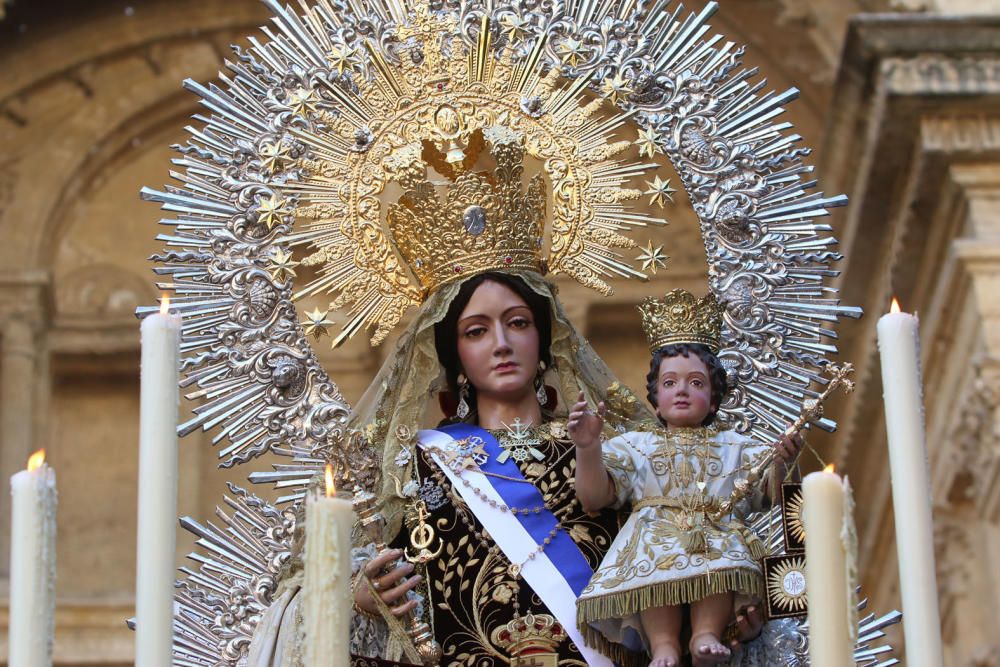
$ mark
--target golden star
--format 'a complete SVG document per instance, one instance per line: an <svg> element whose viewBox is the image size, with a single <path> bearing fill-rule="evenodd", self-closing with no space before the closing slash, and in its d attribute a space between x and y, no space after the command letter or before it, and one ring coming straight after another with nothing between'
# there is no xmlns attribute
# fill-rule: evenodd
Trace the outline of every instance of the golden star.
<svg viewBox="0 0 1000 667"><path fill-rule="evenodd" d="M262 159L262 164L265 169L270 172L274 172L282 168L285 162L291 161L291 151L289 147L280 142L264 144L260 149L260 155Z"/></svg>
<svg viewBox="0 0 1000 667"><path fill-rule="evenodd" d="M649 204L658 204L661 208L665 207L667 202L673 202L672 194L677 191L670 186L670 179L664 181L657 175L652 182L646 181L649 189L644 193L652 196Z"/></svg>
<svg viewBox="0 0 1000 667"><path fill-rule="evenodd" d="M669 258L663 251L663 246L653 247L651 241L647 241L646 247L640 250L640 254L636 259L642 262L642 270L649 270L655 275L658 268L666 268L666 263Z"/></svg>
<svg viewBox="0 0 1000 667"><path fill-rule="evenodd" d="M279 248L273 254L270 259L270 265L269 270L276 281L280 282L296 276L294 269L300 263L292 260L292 254Z"/></svg>
<svg viewBox="0 0 1000 667"><path fill-rule="evenodd" d="M320 99L312 89L299 88L288 96L288 105L294 113L303 116L315 112Z"/></svg>
<svg viewBox="0 0 1000 667"><path fill-rule="evenodd" d="M564 64L568 64L575 67L585 54L585 49L583 44L580 40L569 38L561 42L557 48L562 54L561 59Z"/></svg>
<svg viewBox="0 0 1000 667"><path fill-rule="evenodd" d="M359 61L357 57L357 49L350 47L345 44L336 44L330 51L327 56L327 61L331 67L337 68L338 74L342 75L345 70L352 71L359 65Z"/></svg>
<svg viewBox="0 0 1000 667"><path fill-rule="evenodd" d="M329 310L325 311L320 311L317 306L313 311L306 313L306 320L301 323L304 329L305 334L312 337L317 340L323 336L329 336L328 328L336 324L328 319Z"/></svg>
<svg viewBox="0 0 1000 667"><path fill-rule="evenodd" d="M601 85L601 91L604 96L609 98L612 103L617 103L619 99L625 98L632 94L633 90L626 80L622 78L620 74L616 74L613 78L605 78Z"/></svg>
<svg viewBox="0 0 1000 667"><path fill-rule="evenodd" d="M268 200L261 201L257 210L259 222L267 226L268 230L272 230L276 225L285 223L285 217L290 211L285 207L286 201L272 194Z"/></svg>
<svg viewBox="0 0 1000 667"><path fill-rule="evenodd" d="M503 31L507 33L508 38L512 41L519 39L523 35L527 33L526 27L530 23L520 16L514 15L504 15L500 20Z"/></svg>
<svg viewBox="0 0 1000 667"><path fill-rule="evenodd" d="M658 149L658 145L659 137L653 128L648 127L639 132L638 138L635 142L639 147L640 156L654 157L655 153Z"/></svg>

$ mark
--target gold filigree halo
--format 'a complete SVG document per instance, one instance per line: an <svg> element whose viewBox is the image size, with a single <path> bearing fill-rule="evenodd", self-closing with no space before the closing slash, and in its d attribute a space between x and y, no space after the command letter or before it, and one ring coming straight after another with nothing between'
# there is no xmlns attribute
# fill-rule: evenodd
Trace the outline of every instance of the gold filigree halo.
<svg viewBox="0 0 1000 667"><path fill-rule="evenodd" d="M723 309L711 293L700 299L684 289L674 289L661 298L646 297L638 308L641 314L642 326L647 336L651 352L667 345L685 343L696 343L705 345L714 353L718 354L723 320Z"/></svg>
<svg viewBox="0 0 1000 667"><path fill-rule="evenodd" d="M310 146L312 157L293 160L305 177L284 187L294 214L305 225L286 239L292 247L305 246L310 253L299 264L317 267L317 276L293 295L297 299L327 293L335 295L329 310L346 310L349 319L333 342L335 347L362 328L375 327L372 345L381 343L409 307L420 304L434 290L448 282L493 269L518 268L569 275L582 284L608 295L612 291L605 279L612 276L646 278L615 251L636 246L623 232L634 227L665 222L625 206L646 192L624 186L659 166L626 162L622 155L634 142L614 138L629 116L606 101L587 92L588 78L562 81L557 68L542 69L546 38L537 39L526 56L518 56L512 44L494 50L488 17L483 18L473 44L462 41L454 15L435 13L423 3L397 31L399 63L391 63L372 45L365 54L372 77L358 81L355 89L332 83L326 87L340 108L340 114L318 109L311 114L327 128L322 132L294 130L296 137ZM521 191L522 155L534 159L549 182L550 197L539 174ZM489 173L470 171L486 147L497 164ZM387 185L395 182L405 193L382 214ZM447 180L443 199L428 173L428 166Z"/></svg>

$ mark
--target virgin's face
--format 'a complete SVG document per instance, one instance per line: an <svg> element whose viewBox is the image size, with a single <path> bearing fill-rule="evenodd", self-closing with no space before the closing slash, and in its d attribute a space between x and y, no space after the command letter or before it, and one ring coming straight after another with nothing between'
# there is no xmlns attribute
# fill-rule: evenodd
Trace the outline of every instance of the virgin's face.
<svg viewBox="0 0 1000 667"><path fill-rule="evenodd" d="M711 402L711 387L708 367L695 353L686 357L682 355L664 358L661 363L657 391L657 413L669 426L690 427L699 426L714 407Z"/></svg>
<svg viewBox="0 0 1000 667"><path fill-rule="evenodd" d="M539 334L530 308L518 294L500 283L486 281L475 290L458 320L458 353L463 371L481 398L488 397L496 400L513 402L534 391L533 382L539 363Z"/></svg>

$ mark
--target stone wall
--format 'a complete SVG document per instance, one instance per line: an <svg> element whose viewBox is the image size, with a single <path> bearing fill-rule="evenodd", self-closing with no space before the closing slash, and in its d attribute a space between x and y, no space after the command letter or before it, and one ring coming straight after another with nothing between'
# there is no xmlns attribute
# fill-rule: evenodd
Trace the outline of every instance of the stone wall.
<svg viewBox="0 0 1000 667"><path fill-rule="evenodd" d="M156 294L147 256L158 250L155 206L139 202L138 189L167 182L171 143L182 141L196 102L179 87L185 77L211 81L229 49L266 20L265 8L254 0L148 0L126 9L114 2L52 2L10 4L0 27L0 143L0 480L22 467L30 451L46 446L60 484L57 664L123 664L132 661L132 637L122 621L133 613L138 365L138 330L133 308L155 302ZM988 621L1000 598L992 557L1000 557L996 441L996 402L1000 349L1000 227L1000 118L995 109L998 81L996 18L955 16L962 2L834 0L743 0L723 3L714 27L737 42L749 42L747 62L762 69L772 88L800 87L801 99L789 108L790 119L817 153L822 190L849 193L853 205L832 218L847 258L840 283L846 303L864 305L869 317L840 329L842 357L859 364L859 392L829 408L843 426L837 437L815 439L825 457L837 460L856 482L865 590L880 611L897 605L891 511L873 331L891 291L923 316L928 413L938 530L941 591L950 665L997 665ZM665 236L671 267L647 285L619 285L614 299L603 299L567 282L560 286L571 317L627 384L642 388L647 355L634 306L643 296L675 287L704 291L704 251L687 200L679 193ZM228 480L244 485L248 470L219 471L208 439L192 435L181 445L181 513L208 520ZM337 351L322 351L322 361L349 401L359 397L390 345L373 350L360 338ZM0 598L6 589L9 501L0 493ZM850 19L856 12L906 9L905 16ZM193 545L179 533L178 565ZM987 1L970 2L981 15Z"/></svg>

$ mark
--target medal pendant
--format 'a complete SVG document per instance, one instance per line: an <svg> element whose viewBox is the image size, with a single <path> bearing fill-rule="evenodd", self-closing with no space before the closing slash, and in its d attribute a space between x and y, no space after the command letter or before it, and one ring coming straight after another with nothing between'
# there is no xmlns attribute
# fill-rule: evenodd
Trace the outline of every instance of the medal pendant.
<svg viewBox="0 0 1000 667"><path fill-rule="evenodd" d="M511 457L518 462L523 462L533 457L537 462L545 459L544 454L535 447L542 443L538 438L533 436L529 424L522 423L518 417L511 425L503 424L507 432L497 438L504 451L497 459L501 464Z"/></svg>

